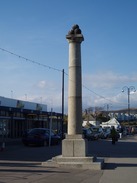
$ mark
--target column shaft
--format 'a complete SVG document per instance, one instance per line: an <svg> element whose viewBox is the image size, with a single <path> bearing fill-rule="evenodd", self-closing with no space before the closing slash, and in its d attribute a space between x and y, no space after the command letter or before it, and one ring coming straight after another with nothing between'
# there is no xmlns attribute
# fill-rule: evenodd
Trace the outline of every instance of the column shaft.
<svg viewBox="0 0 137 183"><path fill-rule="evenodd" d="M70 41L69 46L69 87L68 106L68 119L69 123L68 124L68 134L71 135L77 134L81 134L82 130L82 91L81 84L82 86L81 79L81 47L80 42L76 42Z"/></svg>

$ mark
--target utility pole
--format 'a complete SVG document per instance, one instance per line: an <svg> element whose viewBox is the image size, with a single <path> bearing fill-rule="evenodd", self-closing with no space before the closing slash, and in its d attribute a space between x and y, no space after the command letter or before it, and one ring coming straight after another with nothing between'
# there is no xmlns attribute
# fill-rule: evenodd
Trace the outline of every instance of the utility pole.
<svg viewBox="0 0 137 183"><path fill-rule="evenodd" d="M61 129L62 133L62 140L63 138L64 128L63 123L64 125L64 68L62 71L62 131Z"/></svg>
<svg viewBox="0 0 137 183"><path fill-rule="evenodd" d="M130 93L131 91L136 92L136 90L134 86L129 86L131 87L124 86L122 90L123 93L126 89L127 90L128 100L128 120L130 120Z"/></svg>

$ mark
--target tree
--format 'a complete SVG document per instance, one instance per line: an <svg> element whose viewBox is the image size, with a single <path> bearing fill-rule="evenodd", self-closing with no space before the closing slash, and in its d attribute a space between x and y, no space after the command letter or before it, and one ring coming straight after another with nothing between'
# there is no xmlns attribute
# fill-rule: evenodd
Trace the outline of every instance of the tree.
<svg viewBox="0 0 137 183"><path fill-rule="evenodd" d="M85 109L83 113L83 120L88 121L86 122L93 121L97 121L104 122L109 120L110 119L107 114L103 112L103 108L101 107L96 107L92 108L94 107L90 107L86 109Z"/></svg>

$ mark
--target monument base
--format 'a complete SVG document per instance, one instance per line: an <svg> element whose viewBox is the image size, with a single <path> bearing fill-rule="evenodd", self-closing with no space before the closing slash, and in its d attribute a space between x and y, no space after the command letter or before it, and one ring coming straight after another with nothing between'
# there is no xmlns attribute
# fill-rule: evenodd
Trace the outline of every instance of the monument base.
<svg viewBox="0 0 137 183"><path fill-rule="evenodd" d="M80 157L66 157L68 158L62 157L62 155L54 157L52 159L45 162L42 162L42 166L52 167L56 167L71 168L84 169L97 170L101 170L103 168L104 164L104 160L102 159L98 159L94 157L84 157L86 158Z"/></svg>
<svg viewBox="0 0 137 183"><path fill-rule="evenodd" d="M88 157L87 146L87 140L83 139L82 136L83 135L67 135L65 139L62 142L62 155L54 157L52 159L45 162L42 162L42 166L59 167L71 168L86 169L97 170L101 170L103 167L104 163L104 159L99 159L95 157L89 156Z"/></svg>
<svg viewBox="0 0 137 183"><path fill-rule="evenodd" d="M78 134L79 135L66 135L66 140L65 138L62 142L62 156L65 157L83 157L87 156L88 151L87 140L82 138L82 135Z"/></svg>

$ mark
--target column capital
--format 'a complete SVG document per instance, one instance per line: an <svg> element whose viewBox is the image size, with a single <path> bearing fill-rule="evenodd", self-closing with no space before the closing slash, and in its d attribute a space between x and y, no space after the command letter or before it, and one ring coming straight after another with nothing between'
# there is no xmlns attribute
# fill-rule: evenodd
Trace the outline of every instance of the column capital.
<svg viewBox="0 0 137 183"><path fill-rule="evenodd" d="M70 30L66 36L66 40L67 39L69 43L74 42L80 43L85 40L84 39L84 38L81 32L81 30L77 24L73 26L71 30Z"/></svg>

